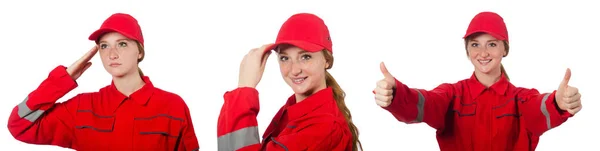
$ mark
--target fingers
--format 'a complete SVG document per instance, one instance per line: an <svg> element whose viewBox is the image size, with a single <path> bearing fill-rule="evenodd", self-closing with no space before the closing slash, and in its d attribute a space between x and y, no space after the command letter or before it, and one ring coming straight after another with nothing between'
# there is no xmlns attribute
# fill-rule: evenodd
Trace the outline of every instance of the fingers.
<svg viewBox="0 0 600 151"><path fill-rule="evenodd" d="M376 102L379 106L384 107L386 107L390 105L391 104L392 96L386 96L378 94L376 94L375 97Z"/></svg>
<svg viewBox="0 0 600 151"><path fill-rule="evenodd" d="M385 78L385 79L389 81L390 79L393 80L394 78L389 72L386 67L384 63L382 61L380 64L380 69Z"/></svg>
<svg viewBox="0 0 600 151"><path fill-rule="evenodd" d="M99 47L95 46L89 50L84 56L83 58L82 56L82 62L80 63L87 62L98 52L98 48Z"/></svg>
<svg viewBox="0 0 600 151"><path fill-rule="evenodd" d="M261 70L263 70L263 72L266 65L269 55L270 57L271 51L270 51L268 52L264 55L263 54L263 58L261 60Z"/></svg>
<svg viewBox="0 0 600 151"><path fill-rule="evenodd" d="M387 82L384 78L384 80L381 80L377 82L377 87L384 89L391 89L389 90L393 89L393 84L388 81Z"/></svg>
<svg viewBox="0 0 600 151"><path fill-rule="evenodd" d="M568 86L565 93L564 92L564 97L573 97L579 93L578 90L578 88L574 87L572 87Z"/></svg>
<svg viewBox="0 0 600 151"><path fill-rule="evenodd" d="M582 106L578 106L578 107L572 109L568 109L567 112L568 112L573 115L574 115L579 112L582 108Z"/></svg>
<svg viewBox="0 0 600 151"><path fill-rule="evenodd" d="M86 71L90 66L91 68L92 63L91 62L87 62L81 71L81 73L79 74L81 74Z"/></svg>
<svg viewBox="0 0 600 151"><path fill-rule="evenodd" d="M561 81L561 86L566 87L568 86L569 81L571 77L571 72L570 68L567 68L566 73L565 71L565 75L562 82Z"/></svg>
<svg viewBox="0 0 600 151"><path fill-rule="evenodd" d="M373 92L375 93L373 94L378 94L386 96L392 96L393 94L393 90L391 89L387 89L379 87L377 87Z"/></svg>

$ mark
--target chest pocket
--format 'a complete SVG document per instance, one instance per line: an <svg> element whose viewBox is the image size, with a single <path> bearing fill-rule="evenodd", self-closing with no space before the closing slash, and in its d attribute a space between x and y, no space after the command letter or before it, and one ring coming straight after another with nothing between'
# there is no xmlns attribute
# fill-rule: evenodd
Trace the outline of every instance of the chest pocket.
<svg viewBox="0 0 600 151"><path fill-rule="evenodd" d="M81 146L85 146L98 149L103 148L101 147L107 144L102 143L104 142L109 142L109 140L104 140L111 137L114 128L115 118L114 116L100 115L96 114L93 110L78 110L75 121L75 134L78 142L82 142L87 144Z"/></svg>
<svg viewBox="0 0 600 151"><path fill-rule="evenodd" d="M520 114L517 103L522 101L516 98L508 98L510 99L506 99L506 101L500 104L495 105L492 109L494 110L494 117L495 115L496 119L507 118L512 118L510 117L517 118L518 118L522 115Z"/></svg>
<svg viewBox="0 0 600 151"><path fill-rule="evenodd" d="M142 149L155 150L172 150L179 145L177 140L181 134L183 127L183 119L175 117L165 114L158 114L153 116L147 117L140 117L134 118L135 130L137 138L135 141L139 144L153 144L149 145L138 146L136 147Z"/></svg>
<svg viewBox="0 0 600 151"><path fill-rule="evenodd" d="M456 137L455 141L456 146L472 146L473 138L472 136L476 127L476 122L478 103L474 100L467 96L455 96L453 99L453 104L452 108L453 116L454 120L452 120L452 130L448 132Z"/></svg>
<svg viewBox="0 0 600 151"><path fill-rule="evenodd" d="M493 122L493 127L494 141L499 142L512 142L515 140L511 140L518 136L520 129L520 118L522 114L519 110L518 104L522 101L517 98L513 97L512 98L502 99L507 101L500 102L492 107L494 119ZM510 144L512 143L507 143Z"/></svg>

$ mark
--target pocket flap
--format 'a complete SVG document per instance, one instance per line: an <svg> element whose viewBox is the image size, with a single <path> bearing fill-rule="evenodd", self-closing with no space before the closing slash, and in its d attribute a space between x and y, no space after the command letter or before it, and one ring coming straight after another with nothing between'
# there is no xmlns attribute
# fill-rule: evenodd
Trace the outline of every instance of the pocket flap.
<svg viewBox="0 0 600 151"><path fill-rule="evenodd" d="M109 116L99 115L95 114L92 110L78 110L77 113L75 125L76 130L77 129L90 129L101 132L112 132L114 128L114 123L115 119L114 116Z"/></svg>
<svg viewBox="0 0 600 151"><path fill-rule="evenodd" d="M148 117L141 117L135 118L135 123L138 130L139 134L146 135L162 135L172 137L179 137L180 131L182 130L183 120L183 119L170 116L171 115L163 114L159 114L154 116Z"/></svg>

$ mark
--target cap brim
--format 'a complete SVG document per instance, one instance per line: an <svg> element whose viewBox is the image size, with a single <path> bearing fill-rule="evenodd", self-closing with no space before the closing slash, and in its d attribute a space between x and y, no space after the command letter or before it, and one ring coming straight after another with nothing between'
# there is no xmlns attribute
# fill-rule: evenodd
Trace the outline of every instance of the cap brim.
<svg viewBox="0 0 600 151"><path fill-rule="evenodd" d="M324 47L319 45L304 41L294 40L289 40L285 41L280 41L273 44L266 48L265 51L270 51L276 49L279 45L283 44L287 44L292 45L309 52L317 52L327 49Z"/></svg>
<svg viewBox="0 0 600 151"><path fill-rule="evenodd" d="M463 38L463 39L466 38L471 35L477 33L485 33L490 35L499 40L506 40L506 38L492 32L491 32L484 30L477 30L470 32L464 35Z"/></svg>
<svg viewBox="0 0 600 151"><path fill-rule="evenodd" d="M126 34L126 33L119 30L114 29L110 28L101 28L92 33L88 38L90 40L95 41L97 42L101 36L107 33L112 32L117 32L122 35L130 39L134 39L135 40L132 35Z"/></svg>

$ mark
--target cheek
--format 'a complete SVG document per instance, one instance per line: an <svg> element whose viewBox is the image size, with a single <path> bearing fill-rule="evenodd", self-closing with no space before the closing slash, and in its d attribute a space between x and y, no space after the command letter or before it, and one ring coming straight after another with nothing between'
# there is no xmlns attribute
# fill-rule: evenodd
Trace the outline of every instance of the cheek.
<svg viewBox="0 0 600 151"><path fill-rule="evenodd" d="M476 59L478 54L476 53L478 52L473 51L469 51L468 54L467 53L469 59L471 60Z"/></svg>
<svg viewBox="0 0 600 151"><path fill-rule="evenodd" d="M498 48L493 50L491 54L493 58L497 58L495 59L502 58L504 56L504 52L503 48L499 47L496 47Z"/></svg>
<svg viewBox="0 0 600 151"><path fill-rule="evenodd" d="M289 69L290 69L288 64L286 63L279 62L279 66L282 77L283 76L287 75L288 71L289 73Z"/></svg>

